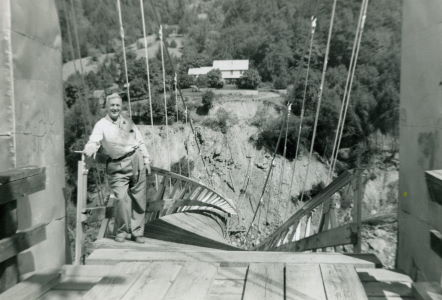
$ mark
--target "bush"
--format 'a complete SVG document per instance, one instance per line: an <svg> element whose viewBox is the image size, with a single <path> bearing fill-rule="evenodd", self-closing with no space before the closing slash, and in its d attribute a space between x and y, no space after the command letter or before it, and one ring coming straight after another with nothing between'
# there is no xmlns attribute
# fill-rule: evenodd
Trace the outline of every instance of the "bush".
<svg viewBox="0 0 442 300"><path fill-rule="evenodd" d="M196 82L197 86L200 87L208 87L208 76L206 75L201 75L197 77Z"/></svg>
<svg viewBox="0 0 442 300"><path fill-rule="evenodd" d="M242 76L238 79L237 84L238 88L241 89L256 89L259 85L261 81L261 77L256 69L250 69L246 71L245 71Z"/></svg>
<svg viewBox="0 0 442 300"><path fill-rule="evenodd" d="M200 115L207 115L209 111L213 106L214 93L211 91L207 91L203 93L202 98L202 104L201 106L197 108L196 112Z"/></svg>
<svg viewBox="0 0 442 300"><path fill-rule="evenodd" d="M212 88L216 88L218 89L223 87L224 83L222 78L222 74L220 70L218 69L214 69L207 73L208 82L208 86Z"/></svg>
<svg viewBox="0 0 442 300"><path fill-rule="evenodd" d="M223 108L219 108L216 112L215 116L214 117L205 119L202 124L216 131L221 131L223 134L227 133L228 128L232 126L237 123L237 118L233 117L232 116L231 114L224 109Z"/></svg>
<svg viewBox="0 0 442 300"><path fill-rule="evenodd" d="M177 44L175 40L173 38L169 44L169 47L172 48L176 48L177 46Z"/></svg>
<svg viewBox="0 0 442 300"><path fill-rule="evenodd" d="M202 98L202 105L209 110L209 109L213 107L213 105L214 93L211 91L207 91L203 93Z"/></svg>
<svg viewBox="0 0 442 300"><path fill-rule="evenodd" d="M287 77L283 75L279 75L279 76L274 78L273 83L273 87L276 89L286 89L288 84L288 82Z"/></svg>

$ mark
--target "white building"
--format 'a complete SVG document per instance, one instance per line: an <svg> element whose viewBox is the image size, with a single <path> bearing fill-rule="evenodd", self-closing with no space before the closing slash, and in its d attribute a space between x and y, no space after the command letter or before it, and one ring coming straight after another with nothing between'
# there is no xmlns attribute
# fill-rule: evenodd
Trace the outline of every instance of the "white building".
<svg viewBox="0 0 442 300"><path fill-rule="evenodd" d="M243 73L249 69L249 60L216 60L214 61L213 62L213 69L218 69L221 71L223 80L224 79L239 79L242 75Z"/></svg>
<svg viewBox="0 0 442 300"><path fill-rule="evenodd" d="M241 77L243 73L249 69L249 60L213 60L213 66L209 67L191 68L188 71L188 75L196 77L200 75L204 75L214 69L219 69L221 72L223 80L232 80L237 79Z"/></svg>

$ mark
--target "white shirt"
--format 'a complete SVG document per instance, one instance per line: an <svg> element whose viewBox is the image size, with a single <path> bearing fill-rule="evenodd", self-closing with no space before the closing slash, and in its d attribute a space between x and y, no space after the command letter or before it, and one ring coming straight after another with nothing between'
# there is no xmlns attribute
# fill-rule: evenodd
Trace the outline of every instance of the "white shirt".
<svg viewBox="0 0 442 300"><path fill-rule="evenodd" d="M136 148L140 148L145 162L146 163L150 162L150 157L140 132L136 126L132 121L127 120L120 115L116 121L114 121L107 115L97 122L94 127L88 142L85 147L85 149L95 154L102 145L107 155L114 159L119 158L130 152Z"/></svg>

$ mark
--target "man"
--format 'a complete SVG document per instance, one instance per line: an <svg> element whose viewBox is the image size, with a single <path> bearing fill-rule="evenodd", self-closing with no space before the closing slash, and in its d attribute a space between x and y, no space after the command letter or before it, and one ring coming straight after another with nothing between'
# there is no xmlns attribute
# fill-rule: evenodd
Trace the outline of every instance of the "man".
<svg viewBox="0 0 442 300"><path fill-rule="evenodd" d="M115 240L119 242L123 242L127 239L142 243L144 242L143 236L144 232L144 220L146 204L146 168L150 175L150 158L145 145L141 134L138 129L132 121L124 118L121 114L122 106L122 99L117 93L108 96L106 100L107 115L96 123L88 142L85 147L84 152L87 157L94 157L101 145L109 157L106 168L111 189L117 200L114 205L115 209Z"/></svg>

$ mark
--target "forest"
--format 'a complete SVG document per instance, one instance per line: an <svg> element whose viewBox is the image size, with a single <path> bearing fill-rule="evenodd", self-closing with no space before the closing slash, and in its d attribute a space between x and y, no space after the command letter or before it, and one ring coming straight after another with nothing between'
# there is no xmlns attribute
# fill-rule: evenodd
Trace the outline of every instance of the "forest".
<svg viewBox="0 0 442 300"><path fill-rule="evenodd" d="M301 148L309 148L323 64L331 10L333 1L315 0L161 0L144 2L148 33L158 33L158 24L154 21L157 14L160 24L176 25L177 33L183 36L182 57L172 57L172 63L178 71L178 83L183 89L191 84L187 75L188 68L210 65L213 59L249 59L252 69L258 71L261 82L258 88L287 89L286 103L293 102L292 116L289 120L287 144L287 149L295 149L301 104L306 70L307 48L311 27L311 17L316 15L318 24L314 38L309 81L306 96L305 126L302 135ZM369 149L370 136L377 131L397 138L398 132L400 60L401 0L374 0L369 2L367 17L351 93L351 100L342 143L343 148ZM58 0L58 4L63 42L63 60L68 61L79 57L90 57L93 62L103 54L116 53L99 64L98 70L85 75L86 91L78 74L71 76L65 83L67 149L84 139L82 128L78 126L79 99L81 94L89 98L91 91L105 89L115 84L123 91L125 82L122 71L122 52L115 1L93 0L84 0L73 3L66 0ZM361 1L347 0L338 0L319 121L317 141L314 148L321 156L329 157L345 85ZM121 1L127 46L142 37L141 19L139 1ZM133 52L128 51L130 93L133 98L147 97L147 86L144 59L136 57ZM161 124L164 113L160 108L162 94L161 59L158 52L150 61L155 123ZM274 120L262 124L259 144L272 150L276 143L282 120ZM78 29L79 53L74 50L69 24L75 22ZM167 89L174 83L171 66L166 63ZM174 104L174 96L170 95L170 115ZM289 150L286 157L293 158L295 153Z"/></svg>

